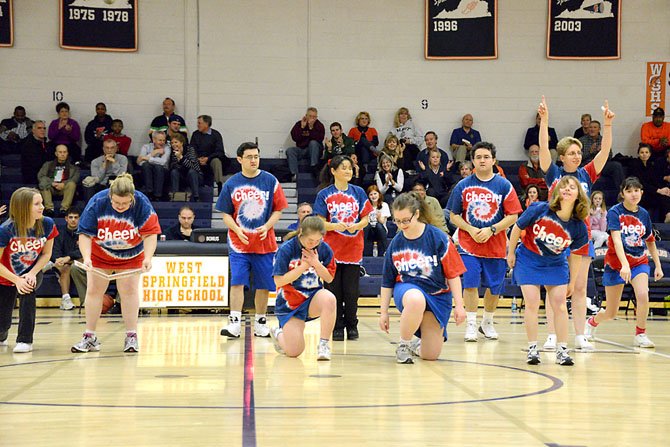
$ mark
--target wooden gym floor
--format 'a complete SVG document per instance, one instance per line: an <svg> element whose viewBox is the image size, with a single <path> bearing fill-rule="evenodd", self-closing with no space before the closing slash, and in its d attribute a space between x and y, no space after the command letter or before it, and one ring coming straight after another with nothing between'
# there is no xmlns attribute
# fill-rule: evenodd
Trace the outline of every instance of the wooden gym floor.
<svg viewBox="0 0 670 447"><path fill-rule="evenodd" d="M307 324L307 350L298 360L276 355L270 340L245 336L232 341L218 335L224 318L212 315L152 315L139 320L140 354L123 354L124 327L119 317L102 318L98 328L102 352L72 355L68 348L82 337L83 316L54 309L39 309L34 353L12 354L16 325L9 334L10 347L0 347L0 446L320 446L471 446L657 446L668 445L670 396L665 382L670 365L670 324L665 318L649 321L648 331L657 349L641 351L632 348L634 320L623 317L599 328L597 348L612 352L574 353L575 367L555 366L553 354L543 353L541 366L525 365L525 332L520 318L504 312L496 319L500 340L463 343L463 327L449 326L450 341L445 344L439 361L397 365L394 356L399 317L393 318L391 337L378 330L375 309L361 309L360 340L334 343L332 362L315 361L319 321Z"/></svg>

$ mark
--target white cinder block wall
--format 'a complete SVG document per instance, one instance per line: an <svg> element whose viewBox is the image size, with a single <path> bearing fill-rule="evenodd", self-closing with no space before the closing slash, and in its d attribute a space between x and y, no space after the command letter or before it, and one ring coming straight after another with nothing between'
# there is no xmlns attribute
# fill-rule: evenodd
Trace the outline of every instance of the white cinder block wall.
<svg viewBox="0 0 670 447"><path fill-rule="evenodd" d="M308 104L316 106L325 125L337 119L348 130L358 110L368 110L380 135L388 132L396 108L408 106L421 130L436 130L445 148L452 128L459 126L461 116L467 112L474 114L476 128L499 148L500 158L521 159L524 131L534 123L534 112L541 94L547 95L551 109L551 122L560 136L571 135L584 111L599 116L603 98L608 98L617 115L615 126L615 152L634 153L644 112L646 61L670 61L670 6L667 0L623 1L622 59L614 61L550 61L545 58L547 1L541 0L499 0L499 59L491 61L426 61L423 57L424 1L414 0L139 0L139 52L130 54L63 50L58 47L58 1L15 0L15 47L0 49L0 117L10 116L15 105L23 104L32 118L55 119L53 91L62 91L82 129L93 116L95 102L106 101L110 115L123 119L134 144L145 141L145 132L152 118L161 113L160 103L165 96L173 97L192 130L198 113L212 114L215 127L223 133L229 156L240 142L258 138L266 155L273 156L290 142L288 132ZM429 109L420 109L425 98Z"/></svg>

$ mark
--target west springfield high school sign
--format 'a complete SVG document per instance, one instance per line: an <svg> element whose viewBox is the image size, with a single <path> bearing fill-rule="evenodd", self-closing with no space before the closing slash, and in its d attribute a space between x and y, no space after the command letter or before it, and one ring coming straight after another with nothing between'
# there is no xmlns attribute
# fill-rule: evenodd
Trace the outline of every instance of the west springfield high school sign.
<svg viewBox="0 0 670 447"><path fill-rule="evenodd" d="M62 48L71 49L128 52L137 51L138 46L137 25L137 0L60 0L60 44Z"/></svg>

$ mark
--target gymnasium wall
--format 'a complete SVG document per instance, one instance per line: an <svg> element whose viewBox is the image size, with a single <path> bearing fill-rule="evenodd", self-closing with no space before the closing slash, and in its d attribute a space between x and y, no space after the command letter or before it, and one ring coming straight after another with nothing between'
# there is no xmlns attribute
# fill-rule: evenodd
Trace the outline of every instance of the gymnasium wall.
<svg viewBox="0 0 670 447"><path fill-rule="evenodd" d="M572 134L583 111L599 116L603 99L607 97L616 113L614 151L633 153L644 117L646 61L670 61L670 10L668 0L622 1L622 59L613 61L552 61L545 59L547 2L542 0L499 0L499 59L491 61L426 61L423 56L423 0L139 0L139 53L114 53L62 50L58 46L58 2L54 0L15 0L15 47L0 49L0 117L10 116L16 103L24 105L32 118L55 119L53 92L61 92L82 127L92 118L96 101L107 102L109 114L123 119L134 144L143 139L151 118L161 113L160 103L165 96L173 97L192 130L198 113L212 114L215 128L222 131L229 156L240 142L258 138L264 153L272 157L289 144L289 129L309 105L316 106L325 125L337 119L348 130L358 110L368 110L380 135L388 132L396 108L407 105L420 129L437 131L443 147L464 113L472 113L481 135L498 146L501 159L523 159L522 143L526 128L534 124L534 113L541 94L548 96L552 124L560 136ZM427 100L428 109L421 109L422 100Z"/></svg>

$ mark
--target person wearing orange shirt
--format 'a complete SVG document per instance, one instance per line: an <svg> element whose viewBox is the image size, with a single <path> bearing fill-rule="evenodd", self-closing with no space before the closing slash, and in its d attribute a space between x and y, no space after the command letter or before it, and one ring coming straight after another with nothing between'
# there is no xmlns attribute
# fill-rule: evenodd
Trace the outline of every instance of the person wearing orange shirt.
<svg viewBox="0 0 670 447"><path fill-rule="evenodd" d="M664 123L665 113L663 108L657 107L652 114L652 121L646 123L641 126L641 142L650 145L652 148L652 158L664 158L666 149L670 148L670 123Z"/></svg>

